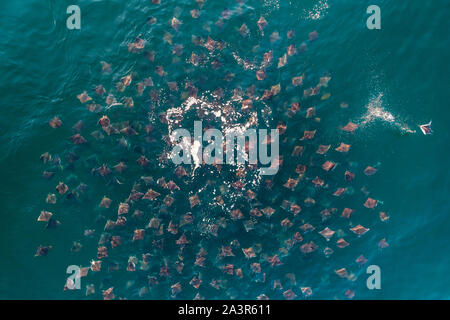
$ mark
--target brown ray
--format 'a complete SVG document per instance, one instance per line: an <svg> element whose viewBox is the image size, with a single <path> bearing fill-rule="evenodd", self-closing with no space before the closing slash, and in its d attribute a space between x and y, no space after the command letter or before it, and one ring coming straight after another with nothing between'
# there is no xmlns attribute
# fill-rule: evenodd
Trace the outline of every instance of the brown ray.
<svg viewBox="0 0 450 320"><path fill-rule="evenodd" d="M312 41L316 40L317 39L319 35L317 31L315 30L309 33L309 40Z"/></svg>
<svg viewBox="0 0 450 320"><path fill-rule="evenodd" d="M346 180L346 181L350 182L354 179L355 175L355 174L349 171L346 171L344 175Z"/></svg>
<svg viewBox="0 0 450 320"><path fill-rule="evenodd" d="M311 107L307 109L306 114L306 118L311 118L315 116L316 115L315 108L313 107Z"/></svg>
<svg viewBox="0 0 450 320"><path fill-rule="evenodd" d="M52 216L53 214L51 212L45 211L41 211L41 212L37 220L37 221L44 222L48 222Z"/></svg>
<svg viewBox="0 0 450 320"><path fill-rule="evenodd" d="M330 145L319 145L318 149L317 149L316 153L320 154L324 155L323 154L327 153L328 149L329 151Z"/></svg>
<svg viewBox="0 0 450 320"><path fill-rule="evenodd" d="M152 189L148 189L148 190L144 196L143 195L143 199L146 199L152 201L156 199L156 198L160 196L160 193L157 192Z"/></svg>
<svg viewBox="0 0 450 320"><path fill-rule="evenodd" d="M147 228L158 229L160 226L160 219L153 217L150 221L148 225L147 224Z"/></svg>
<svg viewBox="0 0 450 320"><path fill-rule="evenodd" d="M265 18L261 16L257 22L257 24L261 32L263 31L263 30L267 25L268 24Z"/></svg>
<svg viewBox="0 0 450 320"><path fill-rule="evenodd" d="M111 204L111 199L110 199L105 196L104 196L99 205L100 207L109 208Z"/></svg>
<svg viewBox="0 0 450 320"><path fill-rule="evenodd" d="M47 203L51 204L55 204L57 200L56 195L54 194L48 194L46 200Z"/></svg>
<svg viewBox="0 0 450 320"><path fill-rule="evenodd" d="M366 228L361 225L358 225L352 228L350 228L350 230L359 236L363 235L364 234L371 229Z"/></svg>
<svg viewBox="0 0 450 320"><path fill-rule="evenodd" d="M107 247L103 246L99 246L101 247L98 247L97 254L97 259L101 260L100 259L108 257L108 251Z"/></svg>
<svg viewBox="0 0 450 320"><path fill-rule="evenodd" d="M342 278L348 278L348 276L349 276L347 271L346 268L340 268L342 269L335 270L335 273Z"/></svg>
<svg viewBox="0 0 450 320"><path fill-rule="evenodd" d="M102 290L103 299L106 300L112 300L116 297L115 296L113 292L114 287L110 287L110 288L106 290Z"/></svg>
<svg viewBox="0 0 450 320"><path fill-rule="evenodd" d="M250 247L246 249L244 248L242 248L242 250L244 254L247 259L254 258L256 257L256 255L252 247Z"/></svg>
<svg viewBox="0 0 450 320"><path fill-rule="evenodd" d="M328 241L329 241L331 237L335 234L335 231L331 230L331 229L327 227L325 228L321 231L318 233L320 234Z"/></svg>
<svg viewBox="0 0 450 320"><path fill-rule="evenodd" d="M351 122L348 122L347 125L341 128L342 130L352 133L358 128L358 125Z"/></svg>
<svg viewBox="0 0 450 320"><path fill-rule="evenodd" d="M326 162L322 164L322 168L326 171L330 171L332 169L336 166L336 164L332 162L327 160Z"/></svg>
<svg viewBox="0 0 450 320"><path fill-rule="evenodd" d="M257 80L261 80L260 81L265 79L266 78L266 74L264 69L261 69L256 72L256 76Z"/></svg>
<svg viewBox="0 0 450 320"><path fill-rule="evenodd" d="M360 265L364 265L368 260L362 255L360 255L355 261Z"/></svg>
<svg viewBox="0 0 450 320"><path fill-rule="evenodd" d="M316 130L311 130L313 131L304 131L304 136L299 140L309 140L313 139L316 132Z"/></svg>
<svg viewBox="0 0 450 320"><path fill-rule="evenodd" d="M380 212L379 215L381 221L383 221L383 222L388 220L389 218L389 217L386 212Z"/></svg>
<svg viewBox="0 0 450 320"><path fill-rule="evenodd" d="M377 205L377 200L370 198L368 198L364 204L365 207L372 209Z"/></svg>
<svg viewBox="0 0 450 320"><path fill-rule="evenodd" d="M51 120L49 121L49 125L53 128L55 129L61 127L62 123L62 121L56 116Z"/></svg>
<svg viewBox="0 0 450 320"><path fill-rule="evenodd" d="M203 281L198 278L199 277L194 276L190 281L189 283L196 289L198 289L200 286L202 282Z"/></svg>
<svg viewBox="0 0 450 320"><path fill-rule="evenodd" d="M289 228L294 224L287 218L283 219L281 222L281 226L285 228Z"/></svg>
<svg viewBox="0 0 450 320"><path fill-rule="evenodd" d="M333 194L333 196L337 196L338 197L344 194L347 190L347 188L338 188Z"/></svg>
<svg viewBox="0 0 450 320"><path fill-rule="evenodd" d="M301 290L304 297L308 297L312 295L312 289L309 287L301 287Z"/></svg>
<svg viewBox="0 0 450 320"><path fill-rule="evenodd" d="M122 245L122 238L119 236L112 236L111 239L111 247L114 248L115 248Z"/></svg>
<svg viewBox="0 0 450 320"><path fill-rule="evenodd" d="M298 77L293 77L292 80L292 84L294 87L299 86L300 86L304 83L303 82L304 77L302 76L296 76Z"/></svg>
<svg viewBox="0 0 450 320"><path fill-rule="evenodd" d="M287 52L289 56L291 56L297 54L297 49L295 45L293 44L292 44L287 48Z"/></svg>
<svg viewBox="0 0 450 320"><path fill-rule="evenodd" d="M345 153L349 151L351 145L343 143L341 143L340 146L335 149L336 151L340 152Z"/></svg>
<svg viewBox="0 0 450 320"><path fill-rule="evenodd" d="M118 164L113 167L117 172L121 173L127 169L127 167L125 163L123 162L119 162Z"/></svg>
<svg viewBox="0 0 450 320"><path fill-rule="evenodd" d="M310 253L316 250L319 247L312 241L310 242L305 244L301 246L301 251L305 254Z"/></svg>
<svg viewBox="0 0 450 320"><path fill-rule="evenodd" d="M37 250L36 255L35 253L35 257L40 256L46 256L50 250L51 248L52 250L52 246L44 246L40 245Z"/></svg>
<svg viewBox="0 0 450 320"><path fill-rule="evenodd" d="M143 229L138 229L134 230L134 233L132 241L143 240L145 236L145 230Z"/></svg>
<svg viewBox="0 0 450 320"><path fill-rule="evenodd" d="M85 103L92 100L92 98L88 95L86 91L84 91L84 92L78 95L77 96L77 97L81 103Z"/></svg>
<svg viewBox="0 0 450 320"><path fill-rule="evenodd" d="M63 195L64 194L68 191L68 187L62 182L58 182L60 183L56 186L56 190L60 193L59 194Z"/></svg>
<svg viewBox="0 0 450 320"><path fill-rule="evenodd" d="M344 292L346 293L344 293L347 298L350 299L354 298L355 294L355 292L353 290L349 289Z"/></svg>
<svg viewBox="0 0 450 320"><path fill-rule="evenodd" d="M190 207L192 208L199 204L200 204L200 200L197 194L194 195L190 197L189 196Z"/></svg>
<svg viewBox="0 0 450 320"><path fill-rule="evenodd" d="M381 239L378 243L378 247L382 249L388 247L389 245L384 237L383 239Z"/></svg>
<svg viewBox="0 0 450 320"><path fill-rule="evenodd" d="M85 138L79 134L76 134L72 136L71 135L70 139L74 144L78 145L83 144L87 142Z"/></svg>
<svg viewBox="0 0 450 320"><path fill-rule="evenodd" d="M341 216L342 217L346 218L350 218L351 214L355 211L352 209L348 208L344 208L342 213Z"/></svg>
<svg viewBox="0 0 450 320"><path fill-rule="evenodd" d="M364 173L368 176L374 175L378 170L377 169L370 166L368 166L364 171Z"/></svg>
<svg viewBox="0 0 450 320"><path fill-rule="evenodd" d="M101 269L102 261L93 261L95 260L91 261L91 265L90 267L93 272L99 272Z"/></svg>
<svg viewBox="0 0 450 320"><path fill-rule="evenodd" d="M118 209L118 215L120 215L127 214L129 211L129 204L127 203L120 203Z"/></svg>
<svg viewBox="0 0 450 320"><path fill-rule="evenodd" d="M292 191L294 190L298 183L298 180L297 180L290 178L289 178L287 182L284 184L284 188L285 187L291 190Z"/></svg>
<svg viewBox="0 0 450 320"><path fill-rule="evenodd" d="M348 246L350 244L347 242L342 238L340 238L336 243L339 248L344 248Z"/></svg>
<svg viewBox="0 0 450 320"><path fill-rule="evenodd" d="M283 292L284 297L288 300L292 300L296 298L298 296L290 289Z"/></svg>

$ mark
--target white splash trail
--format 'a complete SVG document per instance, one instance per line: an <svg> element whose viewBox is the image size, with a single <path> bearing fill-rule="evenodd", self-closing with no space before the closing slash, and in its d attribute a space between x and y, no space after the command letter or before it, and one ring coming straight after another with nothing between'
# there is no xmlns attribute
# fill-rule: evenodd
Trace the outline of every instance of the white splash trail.
<svg viewBox="0 0 450 320"><path fill-rule="evenodd" d="M383 106L383 93L380 93L377 97L369 101L366 113L362 116L362 120L359 125L363 126L372 123L376 120L381 120L381 121L389 123L394 126L398 128L403 132L408 133L415 133L416 131L410 129L408 125L397 120L395 116L390 112L386 110Z"/></svg>

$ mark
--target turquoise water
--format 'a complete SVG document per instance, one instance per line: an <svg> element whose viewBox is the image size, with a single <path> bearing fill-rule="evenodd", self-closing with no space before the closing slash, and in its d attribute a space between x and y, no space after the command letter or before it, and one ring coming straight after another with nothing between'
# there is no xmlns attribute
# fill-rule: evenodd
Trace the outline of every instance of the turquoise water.
<svg viewBox="0 0 450 320"><path fill-rule="evenodd" d="M0 196L3 204L0 238L0 299L85 299L85 285L95 283L96 293L86 299L102 299L101 291L113 286L117 297L138 298L139 289L148 286L147 275L156 276L161 283L142 298L170 298L170 286L179 281L184 289L176 298L192 299L197 292L189 283L195 273L204 280L198 291L204 298L254 298L263 293L274 299L281 299L285 290L292 289L302 299L300 287L311 287L315 299L346 299L344 292L349 289L355 291L355 299L450 299L449 263L449 173L447 161L449 155L448 110L450 40L448 36L450 4L446 1L244 1L205 1L199 19L193 19L188 11L200 8L195 1L162 1L161 6L145 1L78 1L82 14L81 30L68 30L65 24L68 1L2 1L0 5L0 101L1 173ZM267 122L273 127L281 120L288 126L280 147L284 162L270 192L256 183L253 187L264 206L271 205L276 211L272 221L261 221L255 231L246 233L242 226L228 220L228 228L219 228L218 237L202 233L200 220L216 221L238 203L246 216L253 204L234 190L224 193L225 209L215 208L212 198L218 194L210 180L226 186L232 177L201 169L184 183L173 176L173 164L161 165L157 160L165 145L161 138L168 130L158 119L158 114L182 104L185 80L190 80L200 89L197 96L211 102L211 91L219 87L224 88L224 99L230 99L233 88L255 85L259 96L272 85L282 83L282 92L265 103L273 111ZM105 265L115 260L123 267L115 272L101 271L82 279L82 290L63 291L67 265L88 266L90 260L96 258L98 241L106 220L117 218L117 205L126 199L134 183L141 175L174 179L181 189L173 195L176 204L165 213L160 213L160 203L135 205L145 212L143 221L132 221L123 234L130 237L134 228L145 226L152 216L161 215L165 224L190 210L197 220L186 232L193 238L185 250L185 269L180 276L173 267L178 251L173 242L182 234L164 236L170 244L164 252L155 250L150 233L142 245L126 237L120 250L109 249L110 255ZM121 135L97 141L89 134L101 128L95 123L105 113L114 122L128 120L134 123L152 123L156 129L148 136L155 141L145 140L145 134L129 138L131 147L125 150L116 144ZM85 90L94 98L93 90L99 83L119 97L133 95L135 105L131 111L117 106L97 114L90 112L75 97ZM279 254L283 265L271 269L263 255L272 255L305 221L317 227L312 233L304 233L302 244L312 240L320 246L317 252L304 257L296 244L285 256ZM237 238L244 248L260 243L263 248L256 258L266 275L266 282L252 272L240 249L233 249L236 258L217 259L218 248ZM282 186L288 178L295 178L296 163L308 164L308 180L320 173L330 184L330 190L317 191L305 180L292 192ZM77 201L59 197L55 205L45 203L47 193L54 193L58 181L64 181L71 191L83 181L89 188ZM116 186L90 172L104 163L113 166L120 160L127 162L129 169L117 178L125 184ZM267 68L267 80L257 82L254 69L245 70L233 55L258 65L268 50L273 50L274 65ZM141 255L147 251L153 254L150 271L124 272L129 255ZM291 119L285 116L286 105L300 101L302 111L313 105L321 123L301 117ZM161 104L151 102L148 87L141 98L137 96L134 85L147 76L152 76L156 89L161 89ZM332 77L324 93L330 92L330 99L303 98L303 90L315 85L324 74ZM207 50L192 43L192 34L224 42L227 48L208 56ZM382 30L367 30L365 9L373 3L381 7ZM354 192L340 199L330 196L334 187L343 186L343 173L347 167L356 173L355 181L347 185ZM318 144L332 144L326 158L340 164L333 172L324 174L319 167L324 160L314 153ZM348 231L348 221L338 217L343 207L356 208L349 222L371 228L359 239ZM370 263L381 267L381 290L367 290L365 269ZM318 234L325 226L343 231L350 246L340 249L336 247L337 234L328 243ZM197 68L186 63L192 52L203 52L209 61L217 58L223 65L216 70L209 65ZM147 42L144 51L155 51L155 62L149 61L143 53L128 53L128 46L139 34ZM84 122L83 136L90 142L87 146L75 146L67 139L75 133L72 127L79 119ZM288 58L288 64L279 70L276 65L290 43L300 47L304 42L308 50ZM41 210L51 211L62 224L49 230L36 220ZM372 211L361 206L367 197L360 190L364 185L383 204ZM123 94L114 92L114 84L131 72L136 73L131 87ZM243 280L225 274L219 269L228 259L244 272ZM192 265L200 246L207 247L209 259L205 270ZM279 207L283 198L302 205L302 212L296 217ZM41 162L39 156L45 152L61 157L63 170ZM184 45L182 54L174 60L172 45L162 40L166 32L173 34L173 43ZM325 207L335 207L339 210L329 221L322 222L318 213ZM199 191L202 205L191 210L186 198ZM360 126L352 136L338 129L351 120ZM165 258L170 266L172 278L159 277L159 268ZM431 120L434 134L425 137L416 127ZM39 244L53 246L47 257L33 257ZM301 160L290 158L292 148L298 144L306 146ZM354 274L353 281L339 278L333 271L343 267ZM341 141L353 145L347 155L339 154L333 150ZM134 163L143 152L150 161L150 166L144 170ZM227 7L232 13L221 29L215 23ZM303 87L290 87L290 78L306 74ZM317 129L315 140L302 142L303 130ZM97 207L104 194L114 201L109 210ZM263 15L269 23L262 36L255 23ZM112 74L102 75L100 61L112 63ZM287 231L281 230L279 224L286 216L295 224ZM47 122L57 115L64 125L53 130ZM179 92L170 94L165 80L178 82ZM369 178L364 175L363 169L377 164L378 172ZM218 291L207 284L213 279L222 279L224 287ZM251 35L243 39L237 30L245 22ZM174 15L183 23L177 32L169 26ZM70 150L80 157L72 167L66 159ZM362 253L369 261L360 268L354 261ZM57 173L50 181L41 177L44 170L52 170ZM326 259L321 250L328 244L335 252ZM382 223L378 217L378 211L386 211L391 219ZM84 245L80 252L70 252L74 240ZM164 79L154 72L160 64L168 74ZM316 205L308 208L303 202L306 197L314 197ZM273 281L279 278L284 290L272 290ZM390 246L381 250L376 244L385 237ZM320 36L314 41L308 41L308 34L315 29ZM230 82L222 80L227 71L236 74ZM286 273L295 273L296 283L287 282ZM83 237L84 229L96 229L92 237ZM271 43L269 38L276 30L281 40ZM152 26L146 23L149 15L158 19ZM285 37L288 30L296 32L293 40ZM255 103L254 109L262 110L263 104ZM344 100L349 108L339 107ZM189 119L197 117L192 113L185 116Z"/></svg>

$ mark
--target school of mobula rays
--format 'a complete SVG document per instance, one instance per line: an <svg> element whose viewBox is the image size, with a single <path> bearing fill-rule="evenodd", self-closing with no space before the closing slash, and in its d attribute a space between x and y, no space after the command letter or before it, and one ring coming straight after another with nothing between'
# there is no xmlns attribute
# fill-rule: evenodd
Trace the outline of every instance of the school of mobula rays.
<svg viewBox="0 0 450 320"><path fill-rule="evenodd" d="M334 265L333 259L354 242L364 241L364 236L374 224L387 221L389 216L381 207L383 203L370 193L366 184L379 169L379 164L366 164L362 169L347 159L359 124L348 121L335 129L332 137L321 134L321 126L328 119L314 105L329 103L331 74L308 75L303 72L287 79L290 69L315 41L320 41L318 32L312 31L302 40L291 30L268 32L271 24L262 16L235 29L236 42L261 41L252 47L253 58L242 59L235 51L238 44L219 40L233 17L242 13L244 1L238 1L233 9L225 9L215 24L205 24L202 30L205 36L188 35L192 40L186 48L178 43L183 36L183 22L179 15L168 22L150 16L146 25L165 29L162 41L172 52L161 56L151 50L151 45L139 34L128 46L128 54L144 60L155 72L144 76L136 70L112 77L114 66L104 61L99 65L104 83L75 95L88 111L83 115L96 121L75 121L64 157L44 152L40 159L45 163L44 178L49 179L53 189L45 198L49 207L61 201L92 202L92 213L100 212L95 223L101 223L103 231L88 225L79 238L99 237L97 255L81 269L80 277L87 283L85 294L94 298L114 299L127 298L160 298L211 299L215 298L298 299L312 296L317 285L300 274L298 269L307 269L314 256L324 256L332 277L349 284L338 298L353 298L357 269L368 262L367 254L389 246L385 238L376 239L378 246L367 248L366 256L361 252L345 265ZM273 176L260 176L256 165L203 165L199 167L173 164L168 157L171 149L170 132L177 127L190 128L199 118L208 127L234 128L241 126L254 128L276 126L280 135L279 172ZM40 213L38 221L46 222L48 228L58 227L64 220L47 208ZM185 19L201 19L205 16L203 0L197 0L196 6ZM68 182L66 172L73 174L75 169L88 171L85 182ZM105 196L96 200L85 197L94 183ZM36 256L46 256L57 243L39 245ZM77 239L67 252L83 250L83 240ZM116 283L113 276L120 273L130 280L126 285ZM48 124L56 130L64 124L56 115ZM183 71L182 79L171 78L170 67ZM332 108L343 113L349 104L343 102ZM232 74L229 67L238 64L240 75ZM263 53L262 45L270 45L271 49ZM152 5L159 6L160 0L153 0ZM290 44L281 48L282 39ZM167 65L160 62L171 58Z"/></svg>

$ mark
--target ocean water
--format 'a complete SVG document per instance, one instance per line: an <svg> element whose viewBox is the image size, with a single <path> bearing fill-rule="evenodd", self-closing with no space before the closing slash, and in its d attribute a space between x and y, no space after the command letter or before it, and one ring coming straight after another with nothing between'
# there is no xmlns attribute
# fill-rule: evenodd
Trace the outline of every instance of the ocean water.
<svg viewBox="0 0 450 320"><path fill-rule="evenodd" d="M291 288L302 300L301 287L311 287L314 299L346 299L345 291L352 290L356 299L450 299L449 211L449 111L448 107L450 42L450 2L444 0L426 1L281 0L205 1L202 8L193 0L161 0L160 6L147 1L76 1L81 9L81 30L66 29L68 1L17 0L0 2L0 124L1 156L0 299L102 299L101 291L113 286L116 297L161 299L174 298L193 299L197 291L205 298L255 298L262 293L273 299L283 299L283 292ZM230 104L233 88L256 85L258 96L280 82L283 90L274 98L253 104L261 121L273 128L280 120L287 124L287 132L280 137L283 162L271 192L263 188L260 178L252 176L245 182L257 193L260 202L277 210L271 221L262 221L249 233L237 222L229 221L229 210L238 206L246 216L255 204L229 186L234 170L221 173L201 167L182 182L173 177L174 165L159 163L158 157L165 149L164 134L168 131L157 115L183 106L182 92L188 79L199 89L197 98L209 106ZM82 280L82 290L63 291L69 265L89 266L90 260L96 259L98 242L106 219L116 219L118 203L126 200L135 181L142 176L173 178L182 190L174 192L175 205L164 211L160 203L143 204L144 221L129 219L129 229L123 231L124 243L118 250L109 248L110 255L104 266L117 261L121 267L119 271L92 273ZM191 210L197 222L185 228L190 242L183 251L185 268L181 276L174 268L178 250L173 243L182 234L163 236L169 244L162 250L157 250L151 240L160 239L148 232L145 244L131 242L133 228L145 226L151 217L159 216L166 224ZM104 113L114 122L151 123L155 131L129 138L130 148L118 147L119 134L97 141L90 133L101 128L96 123ZM217 258L218 249L237 238L243 247L262 245L254 262L260 262L265 278L252 272L240 248L232 248L236 257ZM105 103L92 92L99 83L118 97L133 96L135 106L129 110L120 105L104 111ZM106 162L112 168L119 160L127 163L130 169L117 177L124 185L109 184L110 178L93 175L90 170ZM89 188L76 201L58 195L57 204L46 204L47 193L56 193L57 182L64 181L72 191L83 181ZM295 230L303 233L303 244L312 240L320 247L315 253L304 255L296 244L287 254L277 251ZM125 272L128 256L152 253L149 271ZM320 122L303 117L286 117L286 108L297 100L302 110L314 106ZM366 8L374 3L381 8L381 30L366 29ZM339 163L336 169L324 175L319 166L324 160L314 153L319 144L332 144L325 158ZM366 286L366 266L379 265L381 272L381 290L369 290ZM350 245L342 249L336 247L337 234L328 243L316 233L327 226L341 232ZM283 187L288 178L294 178L297 163L308 164L307 175L293 192ZM254 76L264 53L273 50L273 65L267 68L267 79L259 83ZM344 186L343 172L348 169L356 173L355 181L346 185L350 192L341 199L329 195L334 187ZM211 52L192 43L192 35L225 43L225 49ZM303 98L303 90L314 85L325 75L332 78L318 97ZM82 134L90 143L75 147L68 138L76 133L71 127L81 119L85 125ZM47 229L37 218L42 209L51 211L62 225ZM86 90L103 109L92 113L76 97ZM155 85L138 98L134 84L151 75ZM243 279L223 274L219 267L230 262L244 271ZM194 267L195 256L202 245L209 251L207 268ZM115 92L114 84L133 72L133 83L123 94ZM330 190L315 190L309 181L318 173L330 183ZM227 219L227 228L220 227L216 237L201 228L222 218ZM289 57L286 66L278 69L276 65L290 44L297 46L298 54ZM380 204L374 210L364 209L363 185ZM298 203L303 209L297 216L279 207L283 199ZM207 63L197 68L187 63L192 52L203 53ZM138 36L146 41L143 52L130 53L127 46ZM62 160L61 167L42 163L40 157L45 151ZM218 209L212 197L218 195L215 184L224 186L225 206ZM348 231L349 224L367 226L370 230L359 238ZM319 212L326 207L339 209L330 219L321 222ZM350 120L360 126L352 135L338 129ZM278 252L282 265L271 268L264 259ZM431 121L434 134L423 136L417 125ZM191 209L186 198L198 192L203 203ZM48 256L34 257L38 245L52 245ZM226 123L218 121L216 125L242 125L239 111ZM148 168L141 168L134 162L142 153L151 161ZM301 159L290 157L294 145L306 146ZM334 151L341 141L353 145L346 155ZM104 194L113 200L109 210L97 207ZM304 130L317 129L315 139L301 142ZM303 87L292 87L290 78L305 74ZM344 207L356 209L350 220L338 217ZM255 24L262 15L269 22L262 35ZM224 91L223 100L216 103L211 93L220 86ZM366 178L362 170L369 165L378 167L377 174ZM198 290L188 284L195 274L204 281ZM183 291L172 298L170 286L180 281ZM221 28L215 24L226 8L231 12ZM167 262L172 277L159 276L160 266ZM346 267L352 279L341 279L334 271ZM279 228L280 221L287 217L295 224L287 230ZM48 123L56 115L64 124L53 130ZM182 125L189 126L197 115L189 110ZM111 74L102 74L100 60L112 65ZM244 22L251 31L245 39L237 31ZM305 234L299 227L307 221L317 229ZM177 32L169 25L173 16L183 22ZM161 102L151 101L149 91L160 90ZM166 81L178 82L179 92L169 92ZM180 57L172 54L173 44L184 45ZM94 283L97 293L86 297L85 287ZM84 245L79 252L70 252L74 240ZM214 279L223 280L219 291L208 284ZM360 267L355 260L362 253L369 261ZM56 171L53 179L43 179L43 170ZM66 158L71 151L80 158L71 165ZM387 212L390 220L382 222L378 217L379 210ZM158 286L149 287L148 275L158 278ZM302 202L309 196L317 200L311 208ZM316 29L320 37L310 42L307 35ZM384 237L390 246L381 250L377 244ZM322 251L327 245L335 251L327 258ZM281 39L272 43L268 37L278 31ZM279 279L284 289L273 289L273 281ZM200 17L194 20L189 12L199 8ZM92 237L83 236L85 229L96 229ZM144 56L149 50L156 54L153 62ZM156 66L163 66L166 76L155 73ZM210 65L216 59L223 65L215 70ZM158 20L153 26L146 22L150 15ZM163 39L167 32L172 35L172 45ZM285 278L288 273L295 274L295 283ZM296 35L290 40L285 34L291 29ZM236 75L229 81L223 80L228 72ZM149 293L139 295L144 286ZM262 109L272 111L264 117ZM339 107L344 100L349 108Z"/></svg>

